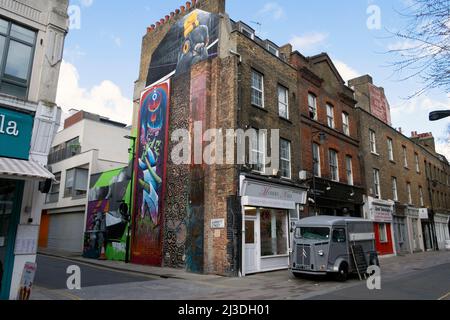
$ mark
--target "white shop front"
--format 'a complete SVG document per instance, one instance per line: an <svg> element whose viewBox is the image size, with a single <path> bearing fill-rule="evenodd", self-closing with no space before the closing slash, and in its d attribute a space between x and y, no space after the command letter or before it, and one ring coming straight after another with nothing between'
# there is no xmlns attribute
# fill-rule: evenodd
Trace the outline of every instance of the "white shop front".
<svg viewBox="0 0 450 320"><path fill-rule="evenodd" d="M424 243L422 226L421 219L421 212L419 208L408 207L406 211L407 221L408 235L409 233L410 249L411 253L416 253L425 251Z"/></svg>
<svg viewBox="0 0 450 320"><path fill-rule="evenodd" d="M446 248L446 241L450 241L449 228L449 216L445 214L441 214L437 213L434 217L436 236L439 250L445 250Z"/></svg>
<svg viewBox="0 0 450 320"><path fill-rule="evenodd" d="M291 250L292 237L291 228L292 224L299 220L300 215L300 211L305 204L307 199L307 189L288 185L272 183L263 179L249 178L241 175L240 190L243 219L242 242L242 276L255 273L286 269L289 269L289 258Z"/></svg>

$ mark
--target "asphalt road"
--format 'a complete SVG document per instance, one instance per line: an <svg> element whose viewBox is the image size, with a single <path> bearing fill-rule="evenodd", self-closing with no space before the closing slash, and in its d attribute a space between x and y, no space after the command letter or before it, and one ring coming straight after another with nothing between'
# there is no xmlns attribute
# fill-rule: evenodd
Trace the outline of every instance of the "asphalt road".
<svg viewBox="0 0 450 320"><path fill-rule="evenodd" d="M439 266L426 269L418 270L407 275L403 276L389 277L382 278L381 290L368 290L365 283L328 293L324 295L313 297L312 300L435 300L450 300L450 264L445 264Z"/></svg>
<svg viewBox="0 0 450 320"><path fill-rule="evenodd" d="M63 259L39 255L37 258L37 271L34 284L39 287L51 290L67 289L66 281L70 275L66 273L68 267L74 265L79 266L81 271L81 286L84 288L107 285L121 284L137 282L150 281L156 279L146 276L141 276L133 274L92 266Z"/></svg>

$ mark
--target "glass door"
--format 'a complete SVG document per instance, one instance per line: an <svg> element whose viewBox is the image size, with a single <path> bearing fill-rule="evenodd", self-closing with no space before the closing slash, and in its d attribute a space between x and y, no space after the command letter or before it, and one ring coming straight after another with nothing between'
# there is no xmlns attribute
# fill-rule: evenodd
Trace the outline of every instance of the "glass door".
<svg viewBox="0 0 450 320"><path fill-rule="evenodd" d="M6 180L0 179L0 299L8 299L10 280L12 273L13 264L14 242L20 210L21 200L21 192L23 189L23 182L11 180Z"/></svg>

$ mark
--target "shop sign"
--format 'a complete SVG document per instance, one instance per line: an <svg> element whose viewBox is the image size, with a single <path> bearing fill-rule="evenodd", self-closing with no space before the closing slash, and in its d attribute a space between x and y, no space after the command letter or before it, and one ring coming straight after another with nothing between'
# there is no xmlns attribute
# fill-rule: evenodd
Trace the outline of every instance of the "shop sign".
<svg viewBox="0 0 450 320"><path fill-rule="evenodd" d="M211 228L214 229L224 229L225 227L225 219L212 219L211 222Z"/></svg>
<svg viewBox="0 0 450 320"><path fill-rule="evenodd" d="M306 191L292 189L290 188L285 188L281 186L277 186L272 184L268 184L260 183L255 182L246 180L244 183L243 193L242 196L250 197L261 198L268 200L270 199L285 202L290 202L298 204L306 204Z"/></svg>
<svg viewBox="0 0 450 320"><path fill-rule="evenodd" d="M31 140L33 125L33 118L31 115L18 112L2 108L0 108L0 157L4 157L28 160L31 144Z"/></svg>
<svg viewBox="0 0 450 320"><path fill-rule="evenodd" d="M428 209L419 209L419 216L421 220L428 220L429 218L428 213Z"/></svg>
<svg viewBox="0 0 450 320"><path fill-rule="evenodd" d="M391 206L390 206L373 205L372 210L373 220L377 222L392 222L393 220L393 210Z"/></svg>

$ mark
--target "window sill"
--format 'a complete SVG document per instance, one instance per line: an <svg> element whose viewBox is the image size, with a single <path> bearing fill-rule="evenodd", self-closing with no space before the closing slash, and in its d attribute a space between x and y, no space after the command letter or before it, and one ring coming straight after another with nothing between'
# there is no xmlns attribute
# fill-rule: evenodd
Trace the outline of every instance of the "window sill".
<svg viewBox="0 0 450 320"><path fill-rule="evenodd" d="M380 154L375 152L371 151L371 154L376 156L379 157L380 157Z"/></svg>
<svg viewBox="0 0 450 320"><path fill-rule="evenodd" d="M292 125L294 123L292 121L287 118L283 117L284 116L279 116L280 119L286 122L287 122Z"/></svg>
<svg viewBox="0 0 450 320"><path fill-rule="evenodd" d="M262 111L268 113L269 111L264 108L265 107L254 105L256 104L252 104L252 108L253 106L254 108Z"/></svg>
<svg viewBox="0 0 450 320"><path fill-rule="evenodd" d="M266 256L262 256L261 259L269 259L280 258L284 258L289 257L289 254L286 254L282 255L278 255Z"/></svg>

